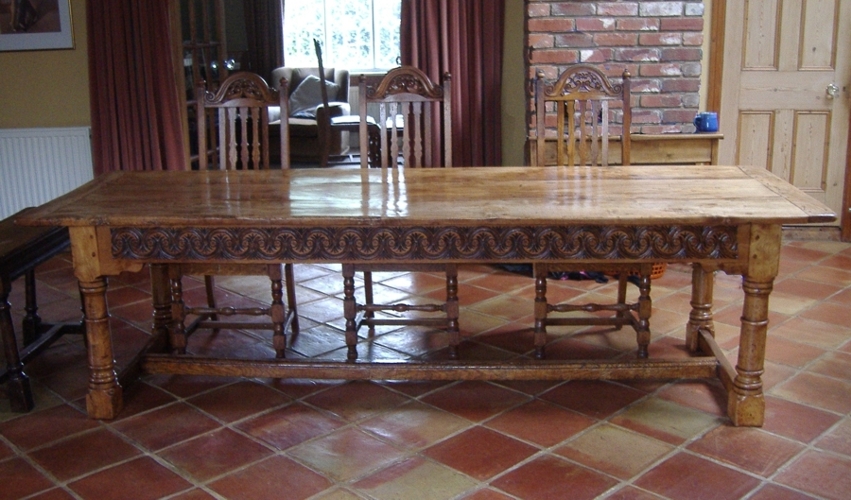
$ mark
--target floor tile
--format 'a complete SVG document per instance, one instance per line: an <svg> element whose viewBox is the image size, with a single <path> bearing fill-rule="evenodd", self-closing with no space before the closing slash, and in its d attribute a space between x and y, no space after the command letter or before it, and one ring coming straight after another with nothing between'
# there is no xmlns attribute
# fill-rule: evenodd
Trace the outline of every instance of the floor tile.
<svg viewBox="0 0 851 500"><path fill-rule="evenodd" d="M21 458L14 458L9 460L0 461L0 482L3 486L0 489L0 499L7 500L16 500L40 491L52 488L54 484L51 480L41 474L38 470Z"/></svg>
<svg viewBox="0 0 851 500"><path fill-rule="evenodd" d="M447 412L420 402L411 402L393 409L393 411L384 413L359 424L359 427L376 435L386 440L391 441L403 447L417 450L421 449L467 428L471 425L469 421Z"/></svg>
<svg viewBox="0 0 851 500"><path fill-rule="evenodd" d="M784 399L770 396L766 396L766 411L763 429L767 431L805 443L809 443L836 423L841 417L833 413L797 403Z"/></svg>
<svg viewBox="0 0 851 500"><path fill-rule="evenodd" d="M458 500L511 500L511 498L504 494L495 490L491 489L481 489L476 491L462 497Z"/></svg>
<svg viewBox="0 0 851 500"><path fill-rule="evenodd" d="M587 431L554 450L553 452L596 470L624 479L631 478L674 449L671 445L638 433L611 424L603 424Z"/></svg>
<svg viewBox="0 0 851 500"><path fill-rule="evenodd" d="M244 381L222 387L189 399L189 403L225 422L233 422L287 403L291 401L289 397L265 385L247 381Z"/></svg>
<svg viewBox="0 0 851 500"><path fill-rule="evenodd" d="M848 499L848 493L851 489L851 459L817 451L808 451L776 476L775 481L785 485L834 500Z"/></svg>
<svg viewBox="0 0 851 500"><path fill-rule="evenodd" d="M586 429L595 423L594 419L572 411L536 399L504 413L486 422L485 426L531 443L544 447L551 447Z"/></svg>
<svg viewBox="0 0 851 500"><path fill-rule="evenodd" d="M616 484L615 480L591 470L551 455L545 455L519 467L494 480L491 484L499 489L524 500L550 500L564 497L567 485L569 485L570 499L575 500L593 499Z"/></svg>
<svg viewBox="0 0 851 500"><path fill-rule="evenodd" d="M773 395L786 398L797 402L840 413L848 413L851 409L851 400L848 396L851 392L851 381L844 381L819 375L803 372L775 388L769 392Z"/></svg>
<svg viewBox="0 0 851 500"><path fill-rule="evenodd" d="M847 381L851 381L851 354L839 352L830 352L823 356L807 368L807 371Z"/></svg>
<svg viewBox="0 0 851 500"><path fill-rule="evenodd" d="M749 500L810 500L814 497L774 484L766 484L750 497Z"/></svg>
<svg viewBox="0 0 851 500"><path fill-rule="evenodd" d="M337 481L348 481L362 476L403 458L403 452L357 429L351 428L343 428L325 436L292 448L288 451L288 455L316 470Z"/></svg>
<svg viewBox="0 0 851 500"><path fill-rule="evenodd" d="M484 481L526 459L538 451L536 447L526 444L497 432L478 426L465 431L427 449L422 453L434 460L466 474L480 481Z"/></svg>
<svg viewBox="0 0 851 500"><path fill-rule="evenodd" d="M197 480L205 481L224 474L271 455L273 451L229 429L222 429L198 437L158 452L159 456Z"/></svg>
<svg viewBox="0 0 851 500"><path fill-rule="evenodd" d="M271 445L280 450L284 450L308 440L329 433L345 424L342 420L299 403L294 403L239 423L237 428Z"/></svg>
<svg viewBox="0 0 851 500"><path fill-rule="evenodd" d="M135 499L142 500L150 499L155 500L188 489L193 485L150 457L142 457L101 471L69 484L70 488L84 499L103 500L122 500L131 496Z"/></svg>
<svg viewBox="0 0 851 500"><path fill-rule="evenodd" d="M21 449L28 450L80 432L100 427L99 423L72 406L62 405L41 410L37 409L28 415L0 424L0 434Z"/></svg>
<svg viewBox="0 0 851 500"><path fill-rule="evenodd" d="M559 386L541 395L540 398L594 418L606 418L646 395L640 391L609 382L603 381L573 381ZM605 397L599 396L606 393Z"/></svg>
<svg viewBox="0 0 851 500"><path fill-rule="evenodd" d="M670 385L660 390L657 395L664 399L695 408L720 417L726 417L727 395L719 380L706 380L682 381Z"/></svg>
<svg viewBox="0 0 851 500"><path fill-rule="evenodd" d="M742 497L760 484L758 480L748 475L687 453L679 453L655 467L635 481L635 485L674 500L692 500L696 492L700 492L701 498L705 500L723 500Z"/></svg>
<svg viewBox="0 0 851 500"><path fill-rule="evenodd" d="M133 457L142 453L137 449L106 429L102 428L84 433L31 452L30 455L34 461L61 481L65 481ZM98 453L81 453L82 450L98 450Z"/></svg>
<svg viewBox="0 0 851 500"><path fill-rule="evenodd" d="M414 499L421 500L440 500L454 498L458 495L476 486L476 482L465 476L447 467L427 461L418 457L414 457L390 466L352 485L358 490L377 500Z"/></svg>
<svg viewBox="0 0 851 500"><path fill-rule="evenodd" d="M305 402L330 412L347 421L353 422L361 420L392 409L406 402L408 398L372 382L356 381L334 387L305 399Z"/></svg>
<svg viewBox="0 0 851 500"><path fill-rule="evenodd" d="M113 424L114 428L148 450L155 451L191 438L203 433L211 431L219 427L218 423L201 412L185 403L177 403L159 409L129 418Z"/></svg>
<svg viewBox="0 0 851 500"><path fill-rule="evenodd" d="M851 457L851 419L846 418L814 443L816 447L825 450L831 451Z"/></svg>
<svg viewBox="0 0 851 500"><path fill-rule="evenodd" d="M254 464L216 480L208 485L211 489L225 498L231 499L262 500L277 498L285 498L289 500L299 500L309 498L333 485L329 480L286 457L274 456Z"/></svg>
<svg viewBox="0 0 851 500"><path fill-rule="evenodd" d="M772 435L760 429L734 427L723 425L714 429L688 446L688 449L701 455L727 463L761 476L768 477L778 470L785 463L804 449L804 445L796 442Z"/></svg>
<svg viewBox="0 0 851 500"><path fill-rule="evenodd" d="M724 422L724 419L675 402L655 397L650 397L631 406L624 412L612 418L611 422L618 425L674 445L679 445L691 439Z"/></svg>
<svg viewBox="0 0 851 500"><path fill-rule="evenodd" d="M485 420L513 407L529 400L528 396L482 381L467 381L454 384L427 395L420 399L424 402L472 421L478 422Z"/></svg>

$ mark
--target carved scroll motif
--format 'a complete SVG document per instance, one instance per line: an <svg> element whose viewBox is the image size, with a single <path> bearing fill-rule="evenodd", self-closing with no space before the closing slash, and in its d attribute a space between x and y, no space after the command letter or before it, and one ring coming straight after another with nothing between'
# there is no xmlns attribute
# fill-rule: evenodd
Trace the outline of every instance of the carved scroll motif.
<svg viewBox="0 0 851 500"><path fill-rule="evenodd" d="M663 260L737 259L738 251L736 226L670 226L648 227L566 226L562 227L398 227L380 228L362 227L328 228L116 228L111 230L112 253L115 258L156 261L233 260L284 261L430 261L546 261L600 259Z"/></svg>

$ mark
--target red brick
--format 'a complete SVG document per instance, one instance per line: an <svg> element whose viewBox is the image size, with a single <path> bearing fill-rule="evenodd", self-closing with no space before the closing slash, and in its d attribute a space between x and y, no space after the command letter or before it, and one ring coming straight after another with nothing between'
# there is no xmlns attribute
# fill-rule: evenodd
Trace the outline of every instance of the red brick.
<svg viewBox="0 0 851 500"><path fill-rule="evenodd" d="M575 32L571 33L555 34L555 46L560 47L580 48L585 47L594 47L595 45L593 40L593 36L585 33L578 33Z"/></svg>
<svg viewBox="0 0 851 500"><path fill-rule="evenodd" d="M611 18L578 18L575 20L576 24L576 29L580 31L614 31L616 26L615 20Z"/></svg>
<svg viewBox="0 0 851 500"><path fill-rule="evenodd" d="M617 19L617 30L622 31L659 31L660 22L658 19L638 18L626 18L624 19Z"/></svg>
<svg viewBox="0 0 851 500"><path fill-rule="evenodd" d="M613 53L612 49L603 49L590 49L580 50L580 61L584 63L600 63L612 60Z"/></svg>
<svg viewBox="0 0 851 500"><path fill-rule="evenodd" d="M683 41L683 45L688 46L702 46L704 37L702 32L689 32L682 34Z"/></svg>
<svg viewBox="0 0 851 500"><path fill-rule="evenodd" d="M551 10L552 15L565 16L592 16L596 14L594 2L562 2L558 3L552 3Z"/></svg>
<svg viewBox="0 0 851 500"><path fill-rule="evenodd" d="M662 123L692 123L694 119L697 109L670 109L662 111Z"/></svg>
<svg viewBox="0 0 851 500"><path fill-rule="evenodd" d="M670 16L683 16L683 2L679 1L661 1L659 2L642 2L640 6L640 15L648 17L661 16L659 17Z"/></svg>
<svg viewBox="0 0 851 500"><path fill-rule="evenodd" d="M646 108L678 108L682 106L682 97L678 94L647 94L640 97L640 106Z"/></svg>
<svg viewBox="0 0 851 500"><path fill-rule="evenodd" d="M618 50L616 55L617 60L624 61L642 62L649 61L659 61L660 53L659 49L635 48L624 48Z"/></svg>
<svg viewBox="0 0 851 500"><path fill-rule="evenodd" d="M649 93L659 93L661 90L661 86L660 81L656 79L636 78L631 78L631 86L632 92L636 92L638 93L642 92Z"/></svg>
<svg viewBox="0 0 851 500"><path fill-rule="evenodd" d="M528 3L527 11L529 18L538 17L550 16L550 5L547 3Z"/></svg>
<svg viewBox="0 0 851 500"><path fill-rule="evenodd" d="M702 48L662 48L660 61L700 61L702 57Z"/></svg>
<svg viewBox="0 0 851 500"><path fill-rule="evenodd" d="M597 10L596 14L599 16L638 16L638 2L599 2L597 5Z"/></svg>
<svg viewBox="0 0 851 500"><path fill-rule="evenodd" d="M535 48L550 48L554 47L554 36L547 34L529 34L528 39L528 43L530 47Z"/></svg>
<svg viewBox="0 0 851 500"><path fill-rule="evenodd" d="M639 69L640 71L640 76L649 76L647 77L659 76L668 77L681 76L682 74L681 66L679 64L667 63L650 63L646 64L642 64Z"/></svg>
<svg viewBox="0 0 851 500"><path fill-rule="evenodd" d="M531 56L531 63L534 64L544 63L561 64L573 64L579 61L578 50L554 49L545 49L543 50L533 50Z"/></svg>
<svg viewBox="0 0 851 500"><path fill-rule="evenodd" d="M674 79L667 79L661 82L661 92L695 92L699 91L700 85L700 80L696 78L692 79L686 78L678 78Z"/></svg>
<svg viewBox="0 0 851 500"><path fill-rule="evenodd" d="M569 32L574 31L574 22L572 19L558 18L549 18L540 18L530 19L528 23L528 28L529 32L549 32L553 33L558 32Z"/></svg>
<svg viewBox="0 0 851 500"><path fill-rule="evenodd" d="M703 31L703 18L662 18L661 20L660 29L663 31Z"/></svg>
<svg viewBox="0 0 851 500"><path fill-rule="evenodd" d="M657 124L661 123L661 112L657 110L647 110L638 108L640 109L632 109L632 122L635 124Z"/></svg>
<svg viewBox="0 0 851 500"><path fill-rule="evenodd" d="M602 32L593 34L593 41L598 46L625 46L629 47L637 45L638 35L634 33L610 32Z"/></svg>
<svg viewBox="0 0 851 500"><path fill-rule="evenodd" d="M659 32L657 33L642 33L638 35L638 45L645 46L651 46L682 45L684 37L682 33L668 32Z"/></svg>

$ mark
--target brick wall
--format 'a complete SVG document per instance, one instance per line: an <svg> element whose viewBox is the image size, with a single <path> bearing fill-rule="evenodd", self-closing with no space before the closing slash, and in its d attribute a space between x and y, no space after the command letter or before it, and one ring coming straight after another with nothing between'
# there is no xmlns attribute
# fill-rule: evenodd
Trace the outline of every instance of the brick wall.
<svg viewBox="0 0 851 500"><path fill-rule="evenodd" d="M584 0L562 1L526 0L529 60L529 78L533 79L538 69L543 70L548 79L555 79L569 65L579 63L597 64L610 78L619 79L625 68L632 74L633 133L659 133L694 132L693 119L699 107L704 5L702 1L594 1Z"/></svg>

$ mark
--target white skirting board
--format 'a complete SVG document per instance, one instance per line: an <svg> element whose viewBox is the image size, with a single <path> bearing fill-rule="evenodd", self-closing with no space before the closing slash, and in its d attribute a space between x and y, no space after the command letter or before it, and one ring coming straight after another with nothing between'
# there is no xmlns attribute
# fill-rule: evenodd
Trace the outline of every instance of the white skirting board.
<svg viewBox="0 0 851 500"><path fill-rule="evenodd" d="M72 190L93 178L93 169L90 134L90 127L63 128L0 129L0 219L3 219L26 207L40 205Z"/></svg>

